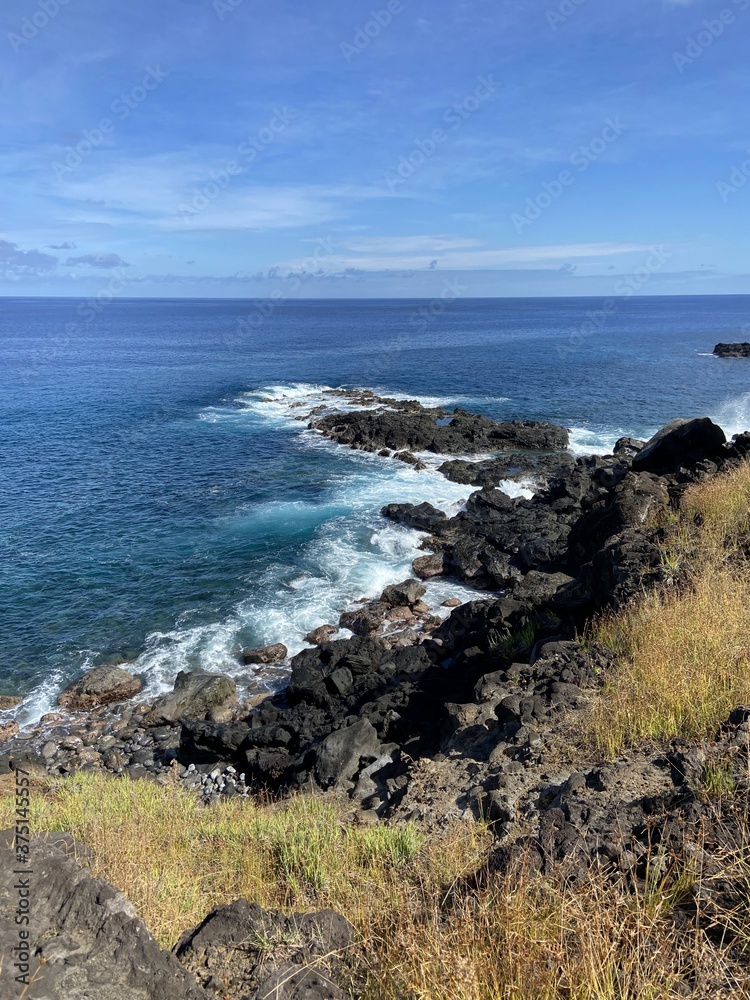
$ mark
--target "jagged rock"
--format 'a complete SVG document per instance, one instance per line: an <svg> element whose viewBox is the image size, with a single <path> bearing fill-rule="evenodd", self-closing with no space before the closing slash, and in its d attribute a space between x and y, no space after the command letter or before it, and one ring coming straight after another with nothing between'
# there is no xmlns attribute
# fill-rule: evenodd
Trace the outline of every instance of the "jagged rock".
<svg viewBox="0 0 750 1000"><path fill-rule="evenodd" d="M326 624L317 628L309 633L304 637L304 641L315 645L319 645L332 639L340 630L335 626Z"/></svg>
<svg viewBox="0 0 750 1000"><path fill-rule="evenodd" d="M413 561L412 566L413 571L416 577L423 580L430 579L443 575L445 571L445 561L443 553L434 553L418 557Z"/></svg>
<svg viewBox="0 0 750 1000"><path fill-rule="evenodd" d="M6 742L19 732L19 728L18 724L15 720L11 720L4 723L0 721L0 743Z"/></svg>
<svg viewBox="0 0 750 1000"><path fill-rule="evenodd" d="M381 628L386 614L389 609L388 605L379 601L369 603L353 611L344 612L340 617L339 622L340 627L347 629L359 636L368 636L373 634Z"/></svg>
<svg viewBox="0 0 750 1000"><path fill-rule="evenodd" d="M439 454L474 454L493 451L525 449L539 451L561 450L567 447L569 436L567 429L547 423L519 420L503 423L458 408L450 412L440 408L426 408L412 400L408 403L392 400L380 400L388 403L388 408L343 412L326 415L312 422L311 426L337 442L359 448L376 451L386 448L398 452L428 451Z"/></svg>
<svg viewBox="0 0 750 1000"><path fill-rule="evenodd" d="M184 934L176 947L176 953L182 963L203 983L218 981L226 995L254 1000L346 1000L346 995L334 983L344 957L354 940L354 929L343 917L330 910L288 917L278 911L265 911L258 905L240 899L232 904L218 907L195 929Z"/></svg>
<svg viewBox="0 0 750 1000"><path fill-rule="evenodd" d="M377 732L369 720L363 719L358 722L332 733L323 740L317 751L315 768L316 778L323 788L338 786L354 778L359 769L361 758L378 757L379 742Z"/></svg>
<svg viewBox="0 0 750 1000"><path fill-rule="evenodd" d="M416 530L429 532L435 534L439 533L441 528L448 520L445 513L426 502L416 505L395 503L386 505L380 512L383 516Z"/></svg>
<svg viewBox="0 0 750 1000"><path fill-rule="evenodd" d="M719 343L715 346L713 354L723 358L750 358L750 343L745 342L741 343Z"/></svg>
<svg viewBox="0 0 750 1000"><path fill-rule="evenodd" d="M0 967L0 996L23 996L29 1000L186 1000L209 1000L209 996L171 953L161 951L132 906L120 892L102 880L94 878L74 860L77 853L86 853L68 834L53 834L31 840L29 876L19 876L14 843L14 830L0 833L0 938L8 947L7 957ZM14 923L18 908L23 905L17 885L23 878L29 878L29 925ZM10 958L10 942L19 943L21 930L28 933L29 954ZM26 972L30 986L17 983L15 976Z"/></svg>
<svg viewBox="0 0 750 1000"><path fill-rule="evenodd" d="M615 458L631 461L645 446L646 442L628 437L622 437L614 444L613 454Z"/></svg>
<svg viewBox="0 0 750 1000"><path fill-rule="evenodd" d="M220 761L230 761L237 758L239 749L250 733L250 727L247 723L241 722L223 724L206 721L189 721L182 724L180 740L180 757L187 762L204 763L212 763Z"/></svg>
<svg viewBox="0 0 750 1000"><path fill-rule="evenodd" d="M426 592L426 588L419 580L413 579L408 579L399 584L391 585L385 588L379 600L389 606L394 607L410 606L416 604L423 597Z"/></svg>
<svg viewBox="0 0 750 1000"><path fill-rule="evenodd" d="M636 471L642 471L658 473L673 472L683 467L689 468L707 459L716 459L721 453L727 439L722 429L708 418L696 418L691 420L677 419L658 431L632 460L632 468Z"/></svg>
<svg viewBox="0 0 750 1000"><path fill-rule="evenodd" d="M144 725L155 726L170 723L209 719L216 722L228 721L238 703L236 683L226 675L201 671L186 672L181 670L176 679L173 691L157 700L144 718Z"/></svg>
<svg viewBox="0 0 750 1000"><path fill-rule="evenodd" d="M288 649L283 643L277 643L265 647L243 650L243 659L245 664L252 665L268 665L283 662L288 655Z"/></svg>
<svg viewBox="0 0 750 1000"><path fill-rule="evenodd" d="M60 707L69 711L88 711L102 705L125 700L134 696L140 692L143 686L140 678L116 665L102 665L88 671L69 685L58 697L57 702Z"/></svg>
<svg viewBox="0 0 750 1000"><path fill-rule="evenodd" d="M0 695L0 711L6 711L18 706L23 700L23 698L19 696L4 695Z"/></svg>

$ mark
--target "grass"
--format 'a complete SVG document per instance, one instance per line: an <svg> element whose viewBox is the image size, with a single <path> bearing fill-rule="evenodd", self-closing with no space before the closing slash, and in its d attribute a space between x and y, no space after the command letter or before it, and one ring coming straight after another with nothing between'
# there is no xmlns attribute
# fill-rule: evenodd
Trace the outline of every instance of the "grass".
<svg viewBox="0 0 750 1000"><path fill-rule="evenodd" d="M305 795L290 800L284 807L232 800L207 809L181 787L83 773L70 779L41 779L32 794L32 828L69 831L90 849L92 872L119 887L134 904L163 947L173 945L182 931L198 924L212 907L240 897L289 911L331 907L349 917L360 935L349 962L349 989L356 1000L673 1000L688 977L707 986L693 996L744 996L736 990L723 994L715 985L726 980L731 965L726 948L713 946L702 933L682 929L669 917L676 899L690 893L694 873L682 865L662 866L643 888L613 883L596 870L574 881L561 870L546 878L521 861L513 873L501 877L486 871L479 882L469 877L483 868L491 838L482 824L458 821L439 835L425 836L410 824L364 828L342 824L339 806L328 798ZM13 798L0 796L0 823L11 824ZM733 930L750 936L744 915Z"/></svg>
<svg viewBox="0 0 750 1000"><path fill-rule="evenodd" d="M662 741L677 737L696 738L712 735L733 708L750 701L750 564L747 557L750 538L750 463L687 490L665 548L664 565L683 569L684 581L669 588L652 589L626 609L598 620L591 629L591 638L615 652L617 661L592 716L589 735L598 749L611 756L646 740Z"/></svg>

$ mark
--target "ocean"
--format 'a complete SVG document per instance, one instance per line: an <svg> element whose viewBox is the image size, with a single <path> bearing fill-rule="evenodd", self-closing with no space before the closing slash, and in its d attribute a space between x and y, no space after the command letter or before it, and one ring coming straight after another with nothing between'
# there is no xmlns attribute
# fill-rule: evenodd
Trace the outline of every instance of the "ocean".
<svg viewBox="0 0 750 1000"><path fill-rule="evenodd" d="M718 359L710 354L717 340L749 340L750 297L623 298L606 314L599 299L492 299L433 304L417 301L291 301L262 310L238 300L117 300L94 307L72 299L0 298L0 693L25 695L18 719L32 721L51 708L61 685L94 664L123 657L146 677L148 695L170 688L177 671L199 667L229 672L244 683L254 680L240 658L241 647L282 641L295 653L309 629L337 619L345 606L407 576L421 537L378 516L385 502L425 500L456 511L470 491L441 477L433 460L428 471L342 448L309 431L299 417L322 401L326 387L366 387L387 394L483 412L492 417L546 419L570 426L576 453L604 452L623 434L646 437L675 416L710 415L731 435L750 426L750 362ZM462 585L443 581L430 583L429 601L470 594Z"/></svg>

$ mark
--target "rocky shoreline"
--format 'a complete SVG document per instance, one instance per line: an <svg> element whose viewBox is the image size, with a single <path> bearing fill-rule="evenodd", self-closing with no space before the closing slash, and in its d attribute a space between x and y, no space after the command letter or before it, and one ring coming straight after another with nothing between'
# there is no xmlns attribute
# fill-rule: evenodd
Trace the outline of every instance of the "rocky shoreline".
<svg viewBox="0 0 750 1000"><path fill-rule="evenodd" d="M285 690L242 706L231 678L198 672L180 674L171 693L150 704L130 701L141 683L122 666L99 667L61 693L59 705L77 714L47 716L32 730L10 733L0 748L0 772L20 764L58 775L98 769L168 784L176 777L210 804L221 796L280 795L309 787L348 798L352 823L415 821L431 829L455 818L490 820L498 840L493 863L501 869L522 851L543 868L568 857L587 867L597 857L625 873L649 864L656 825L676 843L707 817L693 779L709 754L735 747L736 781L745 783L750 708L737 708L711 748L675 744L669 752L639 750L611 763L566 760L564 750L607 676L612 654L579 641L584 626L599 610L622 607L646 586L658 585L669 577L659 547L669 529L667 515L690 483L715 475L750 456L750 433L727 442L721 429L706 418L674 421L647 442L621 439L611 455L574 459L567 451L567 430L549 424L497 423L475 415L359 393L349 397L367 409L313 416L309 426L339 443L420 464L415 452L473 457L450 459L440 468L454 479L479 487L454 517L425 503L390 503L382 516L425 533L425 554L414 561L414 575L307 636L311 646L293 657ZM478 590L477 599L437 613L423 602L425 580L444 574ZM500 478L534 474L539 487L533 497L513 499L495 487ZM200 983L179 996L215 996L205 967L193 956L188 964ZM247 662L272 662L287 652L280 647L245 652ZM305 997L344 997L325 977ZM302 996L290 990L252 996ZM337 629L349 629L351 638L336 638Z"/></svg>

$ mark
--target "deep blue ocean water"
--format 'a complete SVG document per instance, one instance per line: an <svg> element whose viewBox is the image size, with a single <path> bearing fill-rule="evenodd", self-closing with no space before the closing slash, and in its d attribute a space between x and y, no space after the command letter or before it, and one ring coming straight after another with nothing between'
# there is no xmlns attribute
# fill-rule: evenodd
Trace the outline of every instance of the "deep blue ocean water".
<svg viewBox="0 0 750 1000"><path fill-rule="evenodd" d="M719 360L709 355L717 340L749 339L750 296L623 299L603 322L600 299L473 300L451 303L442 315L424 317L422 301L287 302L258 325L250 302L220 300L120 300L96 312L71 299L0 299L0 693L28 694L23 714L32 719L50 706L61 683L91 664L121 656L136 660L154 692L170 684L179 669L199 665L246 675L238 660L241 646L280 640L299 650L305 631L338 615L346 605L406 575L420 537L378 517L384 502L425 499L456 507L468 492L431 471L420 473L394 462L339 448L307 430L297 418L321 401L324 387L357 386L479 410L492 416L548 419L571 426L576 451L603 450L623 433L646 436L675 416L711 415L731 434L750 426L750 362ZM432 586L434 600L459 590L442 582Z"/></svg>

